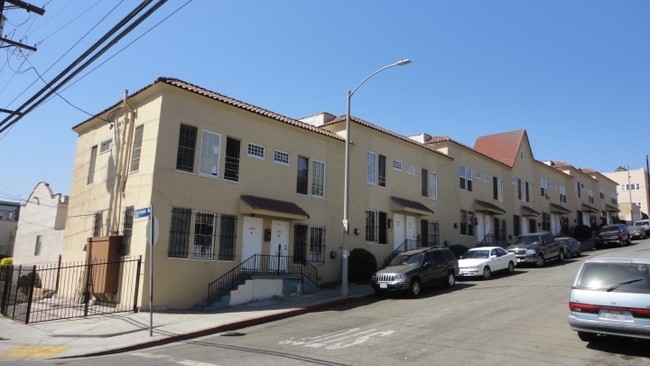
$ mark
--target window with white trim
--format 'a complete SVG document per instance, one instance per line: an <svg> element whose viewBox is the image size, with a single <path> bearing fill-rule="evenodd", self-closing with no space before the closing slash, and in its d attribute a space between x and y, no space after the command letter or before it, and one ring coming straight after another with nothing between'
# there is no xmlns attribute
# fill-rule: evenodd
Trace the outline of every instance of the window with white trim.
<svg viewBox="0 0 650 366"><path fill-rule="evenodd" d="M413 164L407 164L407 174L414 176L416 175L416 166Z"/></svg>
<svg viewBox="0 0 650 366"><path fill-rule="evenodd" d="M112 148L112 139L107 139L109 140L102 141L100 145L100 154L110 151Z"/></svg>
<svg viewBox="0 0 650 366"><path fill-rule="evenodd" d="M265 147L263 146L252 143L249 143L247 152L249 157L252 157L260 159L265 159Z"/></svg>
<svg viewBox="0 0 650 366"><path fill-rule="evenodd" d="M367 152L367 183L373 184L377 184L377 154L373 152Z"/></svg>
<svg viewBox="0 0 650 366"><path fill-rule="evenodd" d="M422 196L432 199L437 199L437 172L428 171L427 169L422 169L422 188L421 192Z"/></svg>
<svg viewBox="0 0 650 366"><path fill-rule="evenodd" d="M199 173L202 175L217 177L219 176L220 149L220 135L218 134L207 131L202 131L201 141L200 162L200 169Z"/></svg>
<svg viewBox="0 0 650 366"><path fill-rule="evenodd" d="M461 164L459 172L460 182L460 188L461 190L472 191L472 171L470 167L467 167Z"/></svg>
<svg viewBox="0 0 650 366"><path fill-rule="evenodd" d="M290 163L290 154L286 152L275 150L274 153L274 162L285 165L289 165Z"/></svg>
<svg viewBox="0 0 650 366"><path fill-rule="evenodd" d="M204 212L198 211L195 213L194 234L194 239L193 258L198 259L214 259L214 250L216 222L216 214L211 212Z"/></svg>
<svg viewBox="0 0 650 366"><path fill-rule="evenodd" d="M314 226L310 228L310 240L309 244L310 246L309 261L314 264L324 264L325 242L325 227Z"/></svg>
<svg viewBox="0 0 650 366"><path fill-rule="evenodd" d="M312 174L311 195L318 197L324 197L325 188L325 184L326 168L325 163L320 161L314 160L312 164Z"/></svg>
<svg viewBox="0 0 650 366"><path fill-rule="evenodd" d="M395 169L397 171L402 171L402 162L398 160L393 160L392 163L393 169Z"/></svg>

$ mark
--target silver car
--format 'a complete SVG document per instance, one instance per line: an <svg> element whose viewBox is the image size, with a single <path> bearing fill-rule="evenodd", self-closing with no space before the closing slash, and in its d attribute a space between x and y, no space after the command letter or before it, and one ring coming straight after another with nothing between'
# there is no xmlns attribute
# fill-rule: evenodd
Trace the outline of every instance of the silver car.
<svg viewBox="0 0 650 366"><path fill-rule="evenodd" d="M627 256L598 256L585 261L578 272L573 284L569 300L569 323L572 329L576 331L582 341L593 341L598 334L637 338L650 339L650 257L643 258Z"/></svg>

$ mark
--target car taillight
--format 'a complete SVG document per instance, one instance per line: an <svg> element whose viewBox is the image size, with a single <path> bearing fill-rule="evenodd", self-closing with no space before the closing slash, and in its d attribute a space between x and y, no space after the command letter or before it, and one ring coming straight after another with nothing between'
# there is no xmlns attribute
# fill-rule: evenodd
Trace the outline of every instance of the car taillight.
<svg viewBox="0 0 650 366"><path fill-rule="evenodd" d="M598 313L600 307L593 305L580 303L570 302L569 307L571 311L587 313Z"/></svg>
<svg viewBox="0 0 650 366"><path fill-rule="evenodd" d="M627 307L605 306L600 306L580 303L570 302L569 307L571 311L586 313L598 313L601 309L621 312L625 311L629 312L636 318L650 318L650 308L631 308Z"/></svg>
<svg viewBox="0 0 650 366"><path fill-rule="evenodd" d="M634 308L629 310L631 311L631 312L635 318L650 318L650 309L644 308Z"/></svg>

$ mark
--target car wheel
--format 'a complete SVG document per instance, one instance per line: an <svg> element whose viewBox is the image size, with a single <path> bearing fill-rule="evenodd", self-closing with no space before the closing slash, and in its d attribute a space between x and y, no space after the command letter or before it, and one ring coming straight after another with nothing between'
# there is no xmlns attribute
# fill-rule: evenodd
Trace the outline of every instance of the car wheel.
<svg viewBox="0 0 650 366"><path fill-rule="evenodd" d="M453 272L448 272L445 281L445 285L447 288L451 288L455 285L456 279L456 277Z"/></svg>
<svg viewBox="0 0 650 366"><path fill-rule="evenodd" d="M571 259L572 257L572 252L569 250L567 250L565 255L565 259Z"/></svg>
<svg viewBox="0 0 650 366"><path fill-rule="evenodd" d="M576 252L576 257L578 257L582 256L582 253L581 249L578 249L577 254Z"/></svg>
<svg viewBox="0 0 650 366"><path fill-rule="evenodd" d="M515 267L514 263L513 262L509 262L507 270L508 273L510 274L514 273Z"/></svg>
<svg viewBox="0 0 650 366"><path fill-rule="evenodd" d="M419 280L413 280L410 285L409 290L409 294L413 297L417 297L420 295L421 291L421 286Z"/></svg>
<svg viewBox="0 0 650 366"><path fill-rule="evenodd" d="M543 255L544 254L540 254L542 253L538 254L536 263L535 263L537 267L543 267L545 264L545 259Z"/></svg>
<svg viewBox="0 0 650 366"><path fill-rule="evenodd" d="M581 340L587 342L593 341L596 338L597 334L593 333L584 332L578 331L578 335Z"/></svg>
<svg viewBox="0 0 650 366"><path fill-rule="evenodd" d="M485 266L483 270L482 278L485 280L488 280L491 276L491 270L489 266Z"/></svg>
<svg viewBox="0 0 650 366"><path fill-rule="evenodd" d="M567 257L565 257L565 253L563 249L561 249L558 255L558 261L560 262L565 261L563 260Z"/></svg>

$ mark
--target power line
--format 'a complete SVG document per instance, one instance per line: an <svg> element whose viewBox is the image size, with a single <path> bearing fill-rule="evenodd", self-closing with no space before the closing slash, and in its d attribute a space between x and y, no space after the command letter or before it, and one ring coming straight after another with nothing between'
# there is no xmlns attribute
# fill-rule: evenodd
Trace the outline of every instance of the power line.
<svg viewBox="0 0 650 366"><path fill-rule="evenodd" d="M101 38L90 48L50 82L16 110L0 122L0 134L13 125L51 96L55 92L62 87L75 76L88 66L130 32L142 22L168 1L166 0L159 0L149 9L145 11L146 7L150 5L154 0L144 1ZM109 42L105 45L80 66L77 66L87 58L101 46L107 42ZM109 39L118 31L121 31L113 39ZM144 10L143 15L137 15ZM127 24L132 21L133 20L132 24ZM120 30L126 26L126 29Z"/></svg>

